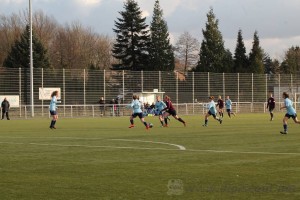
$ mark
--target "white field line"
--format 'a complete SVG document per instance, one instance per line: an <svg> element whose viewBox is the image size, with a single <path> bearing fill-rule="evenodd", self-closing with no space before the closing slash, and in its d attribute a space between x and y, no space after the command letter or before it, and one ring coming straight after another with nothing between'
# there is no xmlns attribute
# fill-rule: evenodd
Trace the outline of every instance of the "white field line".
<svg viewBox="0 0 300 200"><path fill-rule="evenodd" d="M70 139L87 140L105 140L118 141L131 142L148 143L157 144L161 144L165 145L174 146L178 148L180 150L186 150L186 148L184 146L170 143L160 142L150 141L138 140L120 139L112 139L94 138L89 138L71 137L0 137L0 138L17 139L28 139L26 138L33 139Z"/></svg>
<svg viewBox="0 0 300 200"><path fill-rule="evenodd" d="M118 141L133 142L149 143L156 144L161 144L165 145L174 146L178 148L180 149L178 150L186 150L186 148L184 146L170 143L160 142L149 141L137 140L121 139L110 139L108 140Z"/></svg>
<svg viewBox="0 0 300 200"><path fill-rule="evenodd" d="M271 155L293 155L300 156L300 153L286 152L257 152L237 151L215 150L211 150L191 149L187 149L183 146L175 144L160 142L146 141L140 140L118 139L106 139L107 140L124 141L143 142L147 143L160 144L165 144L178 147L179 149L157 148L151 148L135 147L131 147L109 146L101 146L79 145L64 145L58 144L36 143L29 143L7 142L0 142L0 144L22 145L31 145L48 146L69 147L76 147L97 148L106 148L123 149L144 150L155 150L176 151L181 151L183 150L187 152L200 152L217 153L221 153L242 154L250 154ZM63 139L94 140L105 140L105 139L101 138L90 138L68 137L0 137L1 138L16 139L20 138L22 139L26 138L33 139Z"/></svg>
<svg viewBox="0 0 300 200"><path fill-rule="evenodd" d="M70 145L56 144L38 143L27 143L9 142L0 142L0 144L4 144L19 145L27 145L44 146L48 146L65 147L77 147L94 148L103 148L120 149L125 149L142 150L162 150L169 151L180 150L178 149L157 148L153 148L137 147L130 147L112 146L99 146L81 145Z"/></svg>

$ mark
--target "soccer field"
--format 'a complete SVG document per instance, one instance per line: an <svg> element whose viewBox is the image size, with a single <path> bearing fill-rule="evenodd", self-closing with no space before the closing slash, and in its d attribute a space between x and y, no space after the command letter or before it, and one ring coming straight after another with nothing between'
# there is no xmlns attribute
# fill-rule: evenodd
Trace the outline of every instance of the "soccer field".
<svg viewBox="0 0 300 200"><path fill-rule="evenodd" d="M147 199L151 200L170 199L193 199L197 200L208 199L228 200L237 199L300 199L300 126L289 120L289 133L281 136L283 113L275 113L275 121L269 122L269 114L241 114L231 119L225 115L222 126L210 117L208 127L202 127L204 116L181 116L187 123L187 128L171 117L169 128L161 128L157 117L147 117L146 121L154 123L154 127L147 131L139 120L135 119L136 128L129 129L129 117L76 119L59 119L56 130L49 130L50 119L18 120L0 121L0 199L22 199L35 200L46 199L123 200Z"/></svg>

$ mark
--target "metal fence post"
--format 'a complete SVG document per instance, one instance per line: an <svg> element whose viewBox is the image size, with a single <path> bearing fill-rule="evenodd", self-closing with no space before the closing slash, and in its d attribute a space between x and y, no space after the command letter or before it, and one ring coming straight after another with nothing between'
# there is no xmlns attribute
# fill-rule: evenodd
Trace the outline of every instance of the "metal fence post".
<svg viewBox="0 0 300 200"><path fill-rule="evenodd" d="M178 111L178 80L179 76L177 70L176 72L176 108Z"/></svg>
<svg viewBox="0 0 300 200"><path fill-rule="evenodd" d="M125 102L125 73L123 69L122 74L122 78L123 92L123 102ZM120 98L119 100L120 104L122 102Z"/></svg>
<svg viewBox="0 0 300 200"><path fill-rule="evenodd" d="M103 88L104 96L103 94L104 98L105 103L106 101L106 83L105 85L106 81L106 70L104 70L103 73Z"/></svg>
<svg viewBox="0 0 300 200"><path fill-rule="evenodd" d="M251 112L253 112L253 105L254 91L254 81L253 72L252 74L252 85L251 83L252 86L251 91L252 89L252 93L250 94L252 94L251 103Z"/></svg>
<svg viewBox="0 0 300 200"><path fill-rule="evenodd" d="M207 79L208 83L208 96L210 96L210 74L211 73L207 72L208 76L208 81Z"/></svg>
<svg viewBox="0 0 300 200"><path fill-rule="evenodd" d="M278 83L279 81L278 93L279 97L278 95L279 104L278 108L280 108L281 102L281 75L279 74L278 80L279 78Z"/></svg>
<svg viewBox="0 0 300 200"><path fill-rule="evenodd" d="M141 92L144 92L144 82L143 71L141 71Z"/></svg>
<svg viewBox="0 0 300 200"><path fill-rule="evenodd" d="M43 91L43 81L44 83L43 79L44 77L43 76L44 72L42 67L41 72L41 86ZM42 100L42 118L44 115L44 108L43 104L44 102L43 97Z"/></svg>
<svg viewBox="0 0 300 200"><path fill-rule="evenodd" d="M223 73L223 99L225 99L225 73Z"/></svg>
<svg viewBox="0 0 300 200"><path fill-rule="evenodd" d="M19 68L19 101L20 113L20 117L22 117L22 85L21 80L22 76L21 72L21 68Z"/></svg>
<svg viewBox="0 0 300 200"><path fill-rule="evenodd" d="M239 78L240 74L238 72L237 76L238 80L238 85L237 83L238 89L237 88L238 92L238 97L237 98L238 104L237 108L238 106L238 111L240 111L240 76Z"/></svg>
<svg viewBox="0 0 300 200"><path fill-rule="evenodd" d="M163 92L161 90L161 71L159 71L159 92ZM162 98L163 98L163 97L162 96Z"/></svg>
<svg viewBox="0 0 300 200"><path fill-rule="evenodd" d="M193 102L192 100L193 104L193 114L195 114L194 110L195 102L195 83L194 76L194 72L192 72L192 96L193 100L192 98Z"/></svg>
<svg viewBox="0 0 300 200"><path fill-rule="evenodd" d="M65 70L63 67L63 101L64 113L64 117L66 115L65 108L66 101L65 94L66 93L65 88Z"/></svg>

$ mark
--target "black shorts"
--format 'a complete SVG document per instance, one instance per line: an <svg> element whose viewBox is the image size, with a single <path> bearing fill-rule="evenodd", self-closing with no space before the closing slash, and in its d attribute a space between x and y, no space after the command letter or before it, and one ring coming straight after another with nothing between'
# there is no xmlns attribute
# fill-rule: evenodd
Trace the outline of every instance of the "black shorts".
<svg viewBox="0 0 300 200"><path fill-rule="evenodd" d="M55 111L50 111L50 114L53 115L57 115L57 112Z"/></svg>
<svg viewBox="0 0 300 200"><path fill-rule="evenodd" d="M228 113L231 112L231 109L226 109Z"/></svg>
<svg viewBox="0 0 300 200"><path fill-rule="evenodd" d="M272 113L274 109L275 108L270 108L269 106L269 112Z"/></svg>
<svg viewBox="0 0 300 200"><path fill-rule="evenodd" d="M144 118L143 113L134 113L133 112L132 117L135 118L138 116L140 119Z"/></svg>
<svg viewBox="0 0 300 200"><path fill-rule="evenodd" d="M295 119L297 116L297 114L291 115L287 113L286 112L285 117Z"/></svg>
<svg viewBox="0 0 300 200"><path fill-rule="evenodd" d="M215 118L216 118L216 114L211 113L211 111L208 111L208 114L214 117Z"/></svg>
<svg viewBox="0 0 300 200"><path fill-rule="evenodd" d="M176 116L177 115L176 110L167 110L166 112L173 116Z"/></svg>

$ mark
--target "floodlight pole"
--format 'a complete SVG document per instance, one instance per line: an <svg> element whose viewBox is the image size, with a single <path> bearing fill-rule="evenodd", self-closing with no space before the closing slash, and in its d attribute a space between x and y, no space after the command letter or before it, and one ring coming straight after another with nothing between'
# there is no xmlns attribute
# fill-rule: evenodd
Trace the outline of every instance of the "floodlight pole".
<svg viewBox="0 0 300 200"><path fill-rule="evenodd" d="M33 57L32 40L32 7L31 0L29 0L29 14L30 30L30 95L31 111L31 116L34 117L34 100L33 83Z"/></svg>

